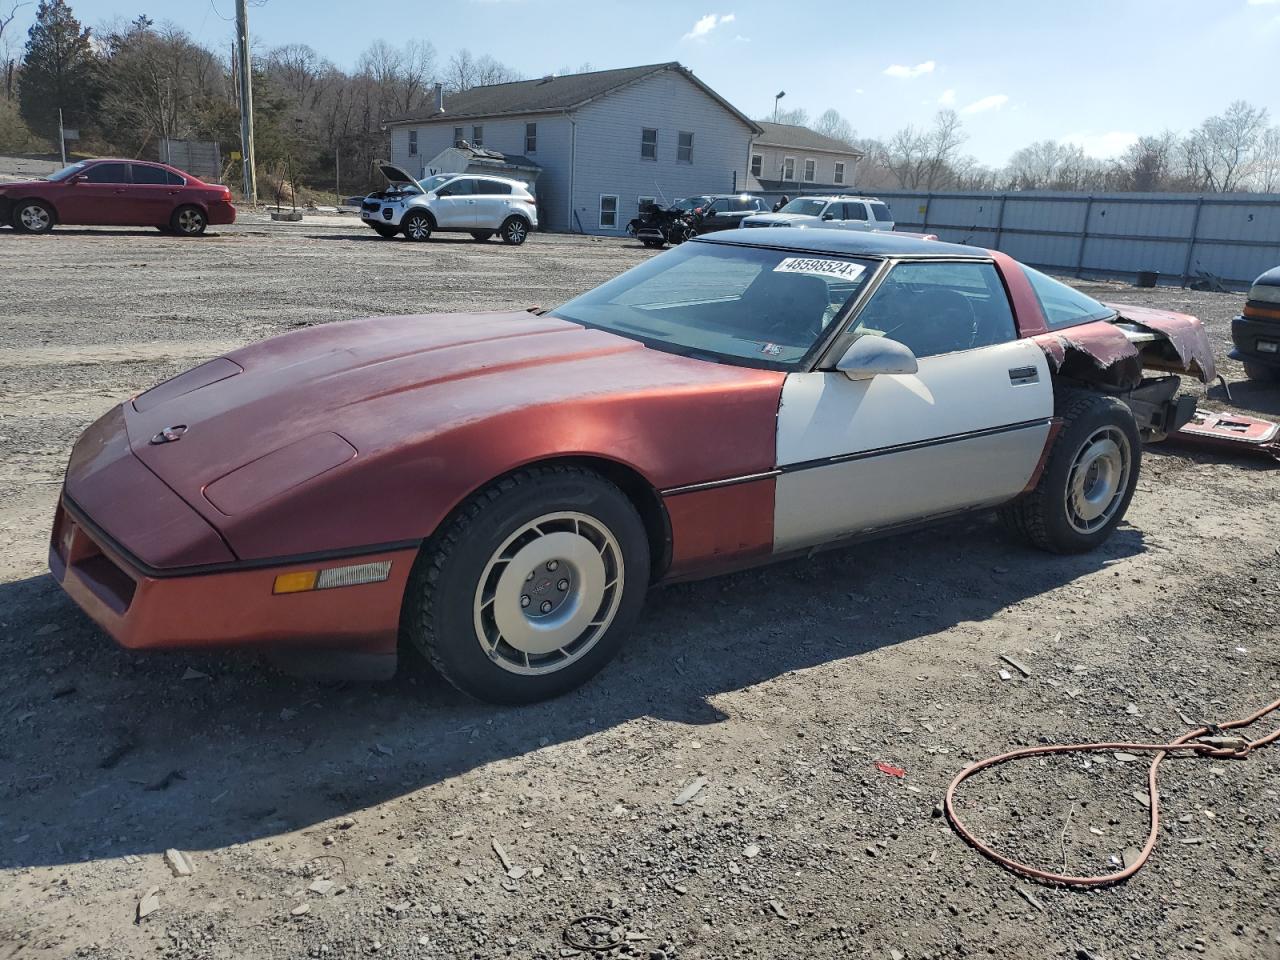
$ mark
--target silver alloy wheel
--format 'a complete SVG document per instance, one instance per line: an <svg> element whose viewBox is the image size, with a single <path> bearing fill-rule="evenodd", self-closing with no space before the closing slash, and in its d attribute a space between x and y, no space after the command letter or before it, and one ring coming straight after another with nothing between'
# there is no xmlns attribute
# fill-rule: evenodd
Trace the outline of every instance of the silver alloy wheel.
<svg viewBox="0 0 1280 960"><path fill-rule="evenodd" d="M1096 531L1112 520L1124 498L1131 468L1131 452L1129 439L1119 427L1107 426L1094 431L1078 450L1068 474L1065 506L1068 522L1078 532L1086 534Z"/></svg>
<svg viewBox="0 0 1280 960"><path fill-rule="evenodd" d="M429 222L425 216L417 215L409 218L405 228L406 233L412 240L424 240L429 239L431 232Z"/></svg>
<svg viewBox="0 0 1280 960"><path fill-rule="evenodd" d="M519 246L526 238L527 234L527 229L523 221L518 218L514 218L508 222L506 234L508 241Z"/></svg>
<svg viewBox="0 0 1280 960"><path fill-rule="evenodd" d="M179 230L185 234L198 234L204 227L204 216L199 210L192 208L186 208L179 212L177 220Z"/></svg>
<svg viewBox="0 0 1280 960"><path fill-rule="evenodd" d="M19 219L25 229L31 232L42 232L50 228L52 220L48 209L38 204L30 204L20 209Z"/></svg>
<svg viewBox="0 0 1280 960"><path fill-rule="evenodd" d="M616 538L600 520L574 511L544 515L522 526L494 552L479 579L473 605L476 638L485 654L500 668L521 675L544 675L563 669L588 653L606 633L618 610L623 593L625 573L623 556Z"/></svg>

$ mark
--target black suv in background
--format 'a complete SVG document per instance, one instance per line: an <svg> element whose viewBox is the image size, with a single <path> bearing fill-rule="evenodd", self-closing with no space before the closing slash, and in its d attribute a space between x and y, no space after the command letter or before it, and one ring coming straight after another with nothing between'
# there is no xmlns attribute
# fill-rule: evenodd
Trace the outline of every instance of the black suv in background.
<svg viewBox="0 0 1280 960"><path fill-rule="evenodd" d="M769 206L760 198L746 194L727 195L702 195L678 200L664 210L652 204L640 210L640 216L630 222L628 232L640 239L646 246L660 247L666 244L677 244L699 234L738 228L746 216L769 212Z"/></svg>

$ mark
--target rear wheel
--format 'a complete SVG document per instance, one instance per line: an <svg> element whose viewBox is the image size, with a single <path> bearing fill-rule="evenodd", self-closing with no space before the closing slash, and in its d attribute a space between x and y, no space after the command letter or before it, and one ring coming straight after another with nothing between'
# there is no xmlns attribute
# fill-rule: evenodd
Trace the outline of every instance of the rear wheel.
<svg viewBox="0 0 1280 960"><path fill-rule="evenodd" d="M511 216L503 223L500 229L501 238L505 244L518 246L524 243L528 235L528 223L520 216Z"/></svg>
<svg viewBox="0 0 1280 960"><path fill-rule="evenodd" d="M492 230L478 230L470 232L473 239L478 242L485 242L492 238L495 232Z"/></svg>
<svg viewBox="0 0 1280 960"><path fill-rule="evenodd" d="M1137 482L1141 456L1140 437L1131 411L1119 399L1095 393L1067 392L1060 400L1062 427L1051 448L1042 474L1034 490L1001 509L1000 516L1007 527L1038 548L1057 553L1077 553L1092 550L1107 540L1126 512Z"/></svg>
<svg viewBox="0 0 1280 960"><path fill-rule="evenodd" d="M555 696L577 687L601 669L617 652L638 615L648 586L649 552L644 526L634 506L616 486L590 471L572 467L543 467L519 471L473 496L420 554L406 589L403 624L405 639L426 655L439 672L455 686L475 698L497 703L527 703Z"/></svg>
<svg viewBox="0 0 1280 960"><path fill-rule="evenodd" d="M401 225L402 231L407 238L416 242L424 242L430 239L432 231L432 224L429 217L421 213L413 213L404 218Z"/></svg>
<svg viewBox="0 0 1280 960"><path fill-rule="evenodd" d="M183 236L198 236L203 234L207 226L207 216L200 208L193 206L185 206L177 209L172 216L170 226L173 232Z"/></svg>
<svg viewBox="0 0 1280 960"><path fill-rule="evenodd" d="M13 227L22 232L32 234L41 234L49 232L53 227L55 220L53 209L43 202L36 200L26 200L16 205L12 217Z"/></svg>
<svg viewBox="0 0 1280 960"><path fill-rule="evenodd" d="M399 230L395 227L384 224L369 224L379 237L386 239L394 238L398 234Z"/></svg>
<svg viewBox="0 0 1280 960"><path fill-rule="evenodd" d="M1246 377L1251 380L1266 382L1274 382L1280 379L1280 369L1266 365L1252 362L1244 361L1243 366Z"/></svg>

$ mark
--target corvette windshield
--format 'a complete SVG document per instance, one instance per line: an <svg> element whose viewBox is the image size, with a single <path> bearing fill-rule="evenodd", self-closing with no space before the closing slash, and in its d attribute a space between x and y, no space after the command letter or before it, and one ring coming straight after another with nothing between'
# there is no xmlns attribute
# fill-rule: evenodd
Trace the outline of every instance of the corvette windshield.
<svg viewBox="0 0 1280 960"><path fill-rule="evenodd" d="M639 340L651 346L683 354L773 368L792 368L804 359L843 308L874 272L874 261L827 254L743 247L692 241L656 257L552 311L553 316Z"/></svg>

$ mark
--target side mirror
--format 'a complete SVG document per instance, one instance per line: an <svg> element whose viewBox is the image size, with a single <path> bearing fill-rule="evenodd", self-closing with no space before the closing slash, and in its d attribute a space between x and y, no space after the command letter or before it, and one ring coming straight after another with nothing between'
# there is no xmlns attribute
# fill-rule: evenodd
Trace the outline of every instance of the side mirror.
<svg viewBox="0 0 1280 960"><path fill-rule="evenodd" d="M86 175L82 174L77 174L68 179L70 184L79 184L87 181Z"/></svg>
<svg viewBox="0 0 1280 960"><path fill-rule="evenodd" d="M864 335L856 339L837 363L835 368L854 381L871 379L879 375L908 375L918 373L918 361L910 348L899 342L882 336Z"/></svg>
<svg viewBox="0 0 1280 960"><path fill-rule="evenodd" d="M822 220L826 221L830 221L835 219L834 213L826 213L822 215Z"/></svg>

